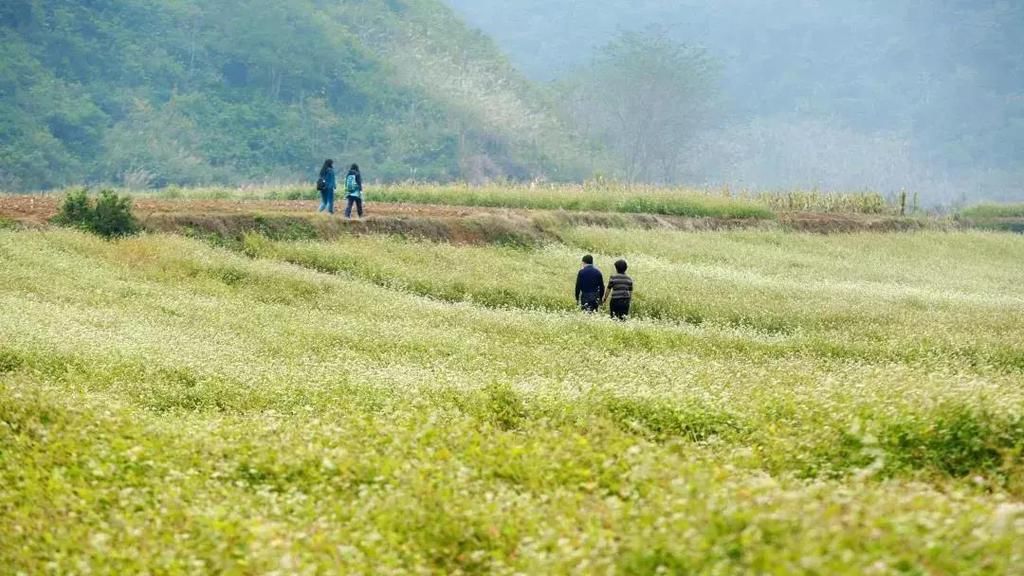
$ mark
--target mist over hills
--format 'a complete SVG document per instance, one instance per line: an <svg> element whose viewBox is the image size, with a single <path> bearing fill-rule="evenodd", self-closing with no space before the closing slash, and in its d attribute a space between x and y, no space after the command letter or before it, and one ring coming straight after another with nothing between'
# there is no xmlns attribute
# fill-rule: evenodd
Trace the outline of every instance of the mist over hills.
<svg viewBox="0 0 1024 576"><path fill-rule="evenodd" d="M597 49L622 30L644 30L653 25L680 42L703 46L721 65L721 87L724 103L716 124L691 151L690 181L765 188L803 186L830 188L917 189L937 200L961 197L1024 198L1024 47L1024 6L1020 2L943 0L935 2L908 1L716 0L519 0L446 0L473 24L494 37L530 78L553 81L588 63Z"/></svg>
<svg viewBox="0 0 1024 576"><path fill-rule="evenodd" d="M571 179L583 177L577 146L552 112L546 96L518 73L488 38L467 28L446 6L435 0L361 0L353 2L254 0L7 0L0 5L0 189L26 189L105 181L140 186L309 179L326 156L363 163L369 178L447 180L499 176Z"/></svg>

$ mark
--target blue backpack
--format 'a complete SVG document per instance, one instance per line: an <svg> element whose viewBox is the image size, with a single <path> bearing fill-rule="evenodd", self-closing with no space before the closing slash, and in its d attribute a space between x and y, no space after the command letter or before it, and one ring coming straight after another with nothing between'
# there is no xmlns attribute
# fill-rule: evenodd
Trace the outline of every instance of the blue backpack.
<svg viewBox="0 0 1024 576"><path fill-rule="evenodd" d="M345 186L347 194L351 196L359 196L360 191L358 184L357 176L353 173L351 173L346 176Z"/></svg>

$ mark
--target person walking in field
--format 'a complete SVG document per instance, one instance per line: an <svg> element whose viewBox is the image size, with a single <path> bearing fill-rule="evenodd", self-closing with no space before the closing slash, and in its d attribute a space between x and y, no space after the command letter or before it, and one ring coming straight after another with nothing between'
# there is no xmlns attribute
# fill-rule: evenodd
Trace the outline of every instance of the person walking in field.
<svg viewBox="0 0 1024 576"><path fill-rule="evenodd" d="M347 204L345 211L345 217L350 220L353 204L357 207L357 213L360 219L363 217L363 200L362 196L363 190L362 180L360 170L357 164L352 164L345 178L345 185Z"/></svg>
<svg viewBox="0 0 1024 576"><path fill-rule="evenodd" d="M318 212L326 211L331 214L334 214L334 206L335 192L337 185L335 172L333 167L334 163L332 159L327 159L322 166L317 182L317 189L321 197L321 204Z"/></svg>
<svg viewBox="0 0 1024 576"><path fill-rule="evenodd" d="M617 272L610 277L605 297L609 302L610 315L612 319L624 321L629 315L633 290L633 280L626 273L628 266L626 260L619 259L614 265Z"/></svg>
<svg viewBox="0 0 1024 576"><path fill-rule="evenodd" d="M592 313L598 310L605 294L605 287L602 273L594 265L593 256L588 254L583 257L582 266L577 276L575 292L576 302L584 312Z"/></svg>

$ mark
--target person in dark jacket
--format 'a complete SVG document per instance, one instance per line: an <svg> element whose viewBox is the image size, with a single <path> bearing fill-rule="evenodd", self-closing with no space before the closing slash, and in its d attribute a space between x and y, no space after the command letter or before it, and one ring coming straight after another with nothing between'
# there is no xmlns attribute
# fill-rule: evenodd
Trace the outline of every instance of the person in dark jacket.
<svg viewBox="0 0 1024 576"><path fill-rule="evenodd" d="M334 212L334 206L335 192L337 185L332 159L327 159L324 163L319 175L318 186L322 202L318 212L322 212L326 211L332 215Z"/></svg>
<svg viewBox="0 0 1024 576"><path fill-rule="evenodd" d="M588 254L582 258L583 265L577 276L575 295L576 300L581 309L586 312L596 312L604 298L605 288L602 272L595 267L592 255Z"/></svg>
<svg viewBox="0 0 1024 576"><path fill-rule="evenodd" d="M633 290L633 280L626 273L629 264L624 260L619 260L615 263L616 273L610 277L606 293L606 298L609 302L610 314L612 319L620 320L624 320L628 317L630 309Z"/></svg>
<svg viewBox="0 0 1024 576"><path fill-rule="evenodd" d="M360 170L357 164L352 164L346 176L345 180L347 204L345 211L345 218L351 218L353 203L357 208L358 217L363 218L363 200L362 196L363 188Z"/></svg>

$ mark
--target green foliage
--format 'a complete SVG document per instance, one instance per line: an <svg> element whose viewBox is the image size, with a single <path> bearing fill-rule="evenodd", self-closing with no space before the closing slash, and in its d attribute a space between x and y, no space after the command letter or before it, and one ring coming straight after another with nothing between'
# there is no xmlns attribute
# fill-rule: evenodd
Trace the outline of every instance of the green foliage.
<svg viewBox="0 0 1024 576"><path fill-rule="evenodd" d="M82 189L68 193L61 205L60 212L54 219L54 223L65 226L75 226L87 229L91 224L94 214L93 205L86 190Z"/></svg>
<svg viewBox="0 0 1024 576"><path fill-rule="evenodd" d="M1024 203L1019 203L1015 204L983 204L969 207L959 212L958 215L963 218L974 219L1014 218L1024 218Z"/></svg>
<svg viewBox="0 0 1024 576"><path fill-rule="evenodd" d="M1023 237L982 232L814 236L770 230L699 232L584 227L562 230L562 242L532 249L438 244L372 236L323 242L248 234L233 251L180 236L149 234L110 243L76 230L0 230L0 496L0 565L16 573L254 572L319 573L632 573L1014 573L1024 555L1024 374L1019 351L1024 321ZM572 311L571 282L584 245L606 266L623 254L629 259L643 316L624 323ZM679 319L700 314L699 326Z"/></svg>
<svg viewBox="0 0 1024 576"><path fill-rule="evenodd" d="M776 216L771 210L748 199L719 196L698 191L651 187L603 184L596 186L555 186L533 187L501 186L475 187L422 187L397 185L378 188L371 192L373 199L383 202L415 203L508 208L656 214L701 218L772 219Z"/></svg>
<svg viewBox="0 0 1024 576"><path fill-rule="evenodd" d="M55 224L80 228L106 238L115 238L133 235L141 231L141 226L132 213L132 198L127 195L122 196L108 190L103 190L94 202L84 189L69 193L65 198L59 213L54 219Z"/></svg>
<svg viewBox="0 0 1024 576"><path fill-rule="evenodd" d="M672 403L655 399L643 399L624 397L612 397L605 401L605 406L609 413L611 419L626 429L648 435L657 440L680 438L692 441L704 441L714 436L736 430L736 425L733 418L725 414L716 414L714 410L703 408L684 410Z"/></svg>
<svg viewBox="0 0 1024 576"><path fill-rule="evenodd" d="M131 235L140 231L141 226L132 213L132 200L128 195L120 196L109 190L105 190L100 192L95 204L92 221L91 230L101 236L108 238L119 237Z"/></svg>
<svg viewBox="0 0 1024 576"><path fill-rule="evenodd" d="M312 180L323 158L343 155L364 165L368 178L390 180L413 178L450 181L461 177L465 158L485 157L498 168L498 176L579 175L569 170L575 145L563 139L560 124L544 111L549 107L541 93L520 77L485 37L472 33L437 0L418 1L399 12L383 0L329 5L312 0L227 0L220 2L149 0L122 0L97 4L85 1L15 0L15 17L0 20L0 189L37 189L84 182L116 183L138 188L255 181ZM459 90L469 84L449 82L456 77L473 83L471 91Z"/></svg>
<svg viewBox="0 0 1024 576"><path fill-rule="evenodd" d="M883 434L883 441L887 443L886 447L896 461L893 466L905 466L909 468L934 467L954 476L964 476L982 471L989 473L999 473L1007 463L1007 456L1024 454L1024 418L1021 414L1002 415L985 408L980 409L961 405L951 405L939 408L931 421L926 423L907 420L892 423Z"/></svg>
<svg viewBox="0 0 1024 576"><path fill-rule="evenodd" d="M494 382L483 388L480 393L480 399L475 402L474 406L479 408L475 410L482 420L504 430L512 430L518 428L527 417L529 413L525 404L521 397L509 384Z"/></svg>
<svg viewBox="0 0 1024 576"><path fill-rule="evenodd" d="M971 241L944 233L924 233L911 236L858 235L826 239L774 232L691 233L624 229L580 228L560 231L563 244L530 249L483 246L462 246L376 237L346 237L330 243L272 242L258 235L247 238L245 249L249 256L298 264L312 270L354 277L383 287L398 289L449 302L467 302L495 308L526 308L559 312L573 310L571 267L584 252L592 252L606 273L616 259L625 255L640 289L633 302L634 318L754 331L766 339L782 338L795 349L830 356L911 361L947 353L1007 373L1020 373L1021 360L1010 341L1000 338L961 344L958 328L969 321L993 335L1012 326L1013 319L992 310L1006 297L991 285L1011 285L1015 280L1015 239L976 237ZM993 265L961 265L971 273L948 279L941 264L944 258L973 258L985 251L987 261L1006 268L997 272ZM881 348L874 345L897 332L906 336L905 346ZM863 252L876 255L852 270L846 263ZM834 339L823 336L838 326L850 331L850 338ZM918 334L921 324L929 325L942 336ZM836 281L822 285L819 276L825 269ZM932 248L936 256L921 257Z"/></svg>
<svg viewBox="0 0 1024 576"><path fill-rule="evenodd" d="M898 206L887 201L883 195L869 192L864 193L831 194L814 191L795 191L783 193L764 193L756 195L756 199L767 206L777 210L787 211L866 214L896 214Z"/></svg>
<svg viewBox="0 0 1024 576"><path fill-rule="evenodd" d="M1024 204L983 204L966 208L955 215L955 218L975 228L1019 233L1024 235Z"/></svg>

